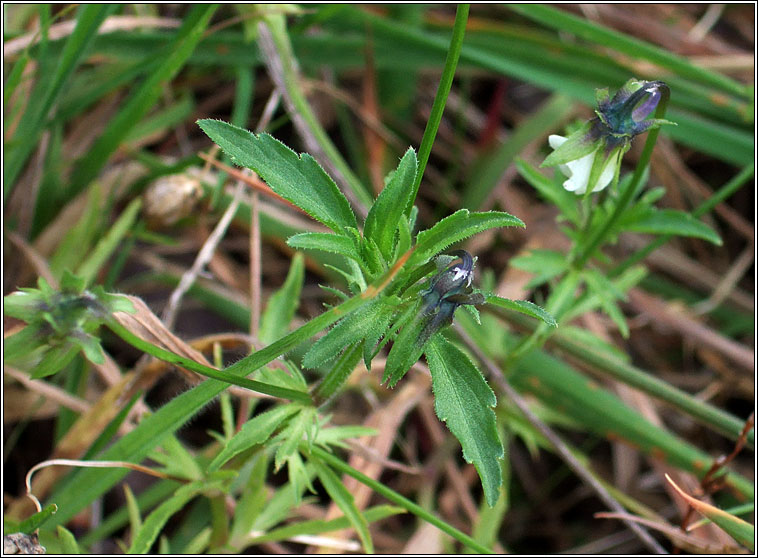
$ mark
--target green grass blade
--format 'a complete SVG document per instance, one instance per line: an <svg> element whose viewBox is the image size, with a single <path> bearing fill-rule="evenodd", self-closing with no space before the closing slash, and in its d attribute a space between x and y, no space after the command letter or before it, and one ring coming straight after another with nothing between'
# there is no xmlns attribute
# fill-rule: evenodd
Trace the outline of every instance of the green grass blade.
<svg viewBox="0 0 758 558"><path fill-rule="evenodd" d="M724 76L699 67L680 57L648 43L628 36L547 5L531 4L527 5L511 5L510 9L522 15L549 27L557 29L562 32L572 33L582 38L637 58L642 58L685 77L710 85L747 99L752 95L746 86Z"/></svg>
<svg viewBox="0 0 758 558"><path fill-rule="evenodd" d="M733 440L737 440L744 426L744 422L736 417L693 397L650 374L602 350L591 347L571 336L562 336L560 329L552 338L552 342L561 349L595 367L601 372L666 402L688 414L698 421ZM517 323L521 327L534 328L529 319L517 314L509 314L508 320ZM750 448L754 448L754 434L752 430L748 435L747 441Z"/></svg>
<svg viewBox="0 0 758 558"><path fill-rule="evenodd" d="M246 388L250 390L307 404L311 402L310 398L306 393L263 382L252 380L229 373L228 369L222 370L211 368L197 362L156 346L138 337L113 319L107 324L111 330L133 346L164 361L181 366L204 376L234 385Z"/></svg>
<svg viewBox="0 0 758 558"><path fill-rule="evenodd" d="M271 296L261 317L260 330L258 336L261 343L269 344L278 338L286 334L299 304L301 291L303 286L305 271L304 259L302 254L295 252L287 275L282 287Z"/></svg>
<svg viewBox="0 0 758 558"><path fill-rule="evenodd" d="M71 177L71 183L68 193L69 197L76 195L97 176L108 159L133 129L151 109L163 91L164 84L171 80L184 65L202 36L216 8L216 5L195 5L185 17L182 26L177 32L173 41L162 51L164 57L162 63L138 86L87 153L77 162Z"/></svg>
<svg viewBox="0 0 758 558"><path fill-rule="evenodd" d="M364 550L368 554L373 554L374 550L366 518L358 509L355 504L353 496L330 467L326 466L320 459L314 459L310 461L315 466L317 474L322 484L334 503L341 509L343 513L349 520L361 540Z"/></svg>
<svg viewBox="0 0 758 558"><path fill-rule="evenodd" d="M84 279L87 285L91 284L100 269L117 248L119 244L128 233L138 217L138 213L141 206L141 199L137 198L130 203L118 219L97 244L92 253L77 269L77 275Z"/></svg>
<svg viewBox="0 0 758 558"><path fill-rule="evenodd" d="M14 148L6 151L4 165L4 200L8 197L18 176L29 156L34 149L45 126L48 115L71 75L81 61L102 22L119 6L114 4L92 4L82 6L77 14L77 24L62 50L60 58L55 67L53 76L47 90L43 92L35 92L19 125L14 140Z"/></svg>
<svg viewBox="0 0 758 558"><path fill-rule="evenodd" d="M180 395L143 420L137 428L116 442L102 454L101 459L140 461L155 447L163 442L164 438L173 433L229 385L226 381L209 380ZM334 323L347 313L358 308L380 293L390 282L402 266L398 263L395 268L379 279L365 291L317 317L270 345L250 355L224 370L224 378L234 374L240 380ZM51 500L69 503L67 507L51 518L55 525L64 523L125 476L127 471L120 469L96 470L89 469L75 473L72 479L51 496ZM198 364L148 344L135 336L118 324L111 324L115 329L122 328L120 335L125 335L129 342L142 350L160 352L160 357L192 369L198 369Z"/></svg>
<svg viewBox="0 0 758 558"><path fill-rule="evenodd" d="M81 554L83 553L74 536L68 529L59 525L57 528L58 537L61 543L62 550L64 554L71 555Z"/></svg>
<svg viewBox="0 0 758 558"><path fill-rule="evenodd" d="M25 50L14 64L13 67L6 80L3 95L3 101L6 105L12 96L21 80L23 72L30 59L29 53ZM6 119L5 125L9 124Z"/></svg>
<svg viewBox="0 0 758 558"><path fill-rule="evenodd" d="M126 507L121 507L108 516L96 527L82 536L79 540L79 544L82 548L86 548L112 534L127 525L129 521L129 513ZM146 511L170 497L180 486L177 481L169 480L162 480L149 487L135 498L142 516L146 515Z"/></svg>
<svg viewBox="0 0 758 558"><path fill-rule="evenodd" d="M563 120L574 103L569 98L559 94L554 94L533 114L516 128L505 142L483 160L471 178L464 192L461 206L474 210L479 209L518 154L531 142L539 137L556 130L556 124Z"/></svg>
<svg viewBox="0 0 758 558"><path fill-rule="evenodd" d="M520 389L534 393L547 405L567 414L587 428L608 439L627 441L644 453L702 477L707 471L712 458L707 454L658 426L651 423L609 391L603 389L560 360L539 351L532 351L520 360L510 380ZM748 480L735 473L727 473L726 483L748 498L753 498L754 488Z"/></svg>
<svg viewBox="0 0 758 558"><path fill-rule="evenodd" d="M667 474L666 477L680 495L685 499L687 503L699 513L717 525L726 532L734 539L752 552L755 550L755 526L731 514L712 505L697 499L688 494L675 484Z"/></svg>
<svg viewBox="0 0 758 558"><path fill-rule="evenodd" d="M302 120L310 135L314 138L318 145L309 148L314 151L319 148L344 178L355 197L358 205L368 207L372 202L371 196L355 175L333 143L317 118L303 92L294 66L295 58L283 15L279 14L268 16L268 26L275 51L281 63L282 80L286 94L293 106L292 108ZM363 207L354 207L363 215ZM296 126L298 126L297 118L293 116Z"/></svg>

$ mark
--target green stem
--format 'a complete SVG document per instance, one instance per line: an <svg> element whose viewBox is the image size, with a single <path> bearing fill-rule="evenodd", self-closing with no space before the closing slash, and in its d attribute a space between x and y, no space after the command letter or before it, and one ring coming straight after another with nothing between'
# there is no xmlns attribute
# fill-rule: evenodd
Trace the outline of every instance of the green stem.
<svg viewBox="0 0 758 558"><path fill-rule="evenodd" d="M612 214L605 223L587 243L585 248L573 262L574 269L581 270L599 247L606 239L608 233L614 226L624 212L639 188L641 180L649 163L659 132L659 128L654 128L648 132L647 139L632 179L622 193L615 206ZM663 86L661 99L656 109L655 118L664 118L670 95L668 87Z"/></svg>
<svg viewBox="0 0 758 558"><path fill-rule="evenodd" d="M236 376L231 374L225 370L217 370L154 345L142 339L134 334L115 320L110 320L107 325L119 337L136 348L161 360L177 365L207 377L219 380L261 393L294 401L309 405L312 401L307 393L297 391Z"/></svg>
<svg viewBox="0 0 758 558"><path fill-rule="evenodd" d="M406 215L409 215L419 189L423 176L441 120L447 98L449 94L461 51L469 10L469 4L460 4L457 8L450 45L448 50L442 75L434 101L429 119L427 123L419 150L418 165L418 170L409 204L406 208Z"/></svg>
<svg viewBox="0 0 758 558"><path fill-rule="evenodd" d="M754 163L747 166L737 175L715 193L707 199L692 212L692 216L698 218L709 212L717 205L731 196L734 192L740 188L743 184L754 172ZM671 239L673 235L669 234L660 236L641 249L637 251L616 267L609 272L609 277L615 277L620 275L631 266L647 257L648 255Z"/></svg>
<svg viewBox="0 0 758 558"><path fill-rule="evenodd" d="M402 507L420 518L436 527L477 552L484 554L492 554L493 551L485 547L464 533L433 515L428 511L379 482L353 468L332 454L314 445L310 449L310 453L327 463L333 468L354 478L397 505Z"/></svg>
<svg viewBox="0 0 758 558"><path fill-rule="evenodd" d="M299 402L308 405L313 403L311 397L305 393L244 378L306 340L380 294L392 281L414 251L410 250L400 258L396 264L361 293L311 320L302 326L262 349L255 352L223 370L216 370L156 346L138 337L114 319L109 320L108 325L111 330L133 346L164 361L184 367L207 377L243 387L258 392Z"/></svg>

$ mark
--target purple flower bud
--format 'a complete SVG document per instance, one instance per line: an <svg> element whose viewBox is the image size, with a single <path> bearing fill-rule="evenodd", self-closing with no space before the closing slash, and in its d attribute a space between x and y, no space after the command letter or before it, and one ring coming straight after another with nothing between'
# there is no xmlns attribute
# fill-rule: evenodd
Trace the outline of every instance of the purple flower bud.
<svg viewBox="0 0 758 558"><path fill-rule="evenodd" d="M666 120L653 117L660 103L669 100L669 87L663 81L641 81L633 78L627 81L610 99L607 88L596 90L597 109L596 116L568 138L556 135L549 136L549 142L554 151L545 160L541 166L559 166L567 178L563 186L568 190L580 194L602 190L617 176L619 160L628 149L634 137L664 124L675 124ZM593 184L588 183L594 177Z"/></svg>
<svg viewBox="0 0 758 558"><path fill-rule="evenodd" d="M647 130L651 125L647 119L656 109L659 103L668 90L665 84L660 81L642 82L632 79L623 86L609 102L600 103L597 112L599 120L596 126L596 132L598 136L607 138L606 145L612 147L622 143L627 143L633 137Z"/></svg>
<svg viewBox="0 0 758 558"><path fill-rule="evenodd" d="M649 82L644 86L643 91L648 94L641 100L637 104L633 109L631 114L632 118L635 122L640 122L644 120L656 109L661 97L661 92L658 85L658 82Z"/></svg>

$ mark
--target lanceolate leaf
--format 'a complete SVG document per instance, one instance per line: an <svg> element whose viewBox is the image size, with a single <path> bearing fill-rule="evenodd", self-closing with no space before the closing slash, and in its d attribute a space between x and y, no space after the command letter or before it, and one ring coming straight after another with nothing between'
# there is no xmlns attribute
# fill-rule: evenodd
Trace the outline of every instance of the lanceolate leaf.
<svg viewBox="0 0 758 558"><path fill-rule="evenodd" d="M384 303L380 297L343 318L339 323L313 345L303 358L303 365L307 368L314 368L336 357L344 347L361 340L374 330L375 322L387 323L386 314L394 309Z"/></svg>
<svg viewBox="0 0 758 558"><path fill-rule="evenodd" d="M516 158L515 165L520 175L548 201L556 205L560 210L562 215L566 217L575 224L579 224L580 221L576 201L576 195L568 191L558 182L542 174L535 168L523 159Z"/></svg>
<svg viewBox="0 0 758 558"><path fill-rule="evenodd" d="M331 398L343 385L355 368L360 359L361 354L360 349L362 343L356 342L345 350L326 375L313 393L314 399L319 405Z"/></svg>
<svg viewBox="0 0 758 558"><path fill-rule="evenodd" d="M650 207L650 210L631 221L627 221L621 226L622 230L654 234L668 234L700 238L717 245L723 244L720 237L709 227L689 214L681 211L670 209L658 210Z"/></svg>
<svg viewBox="0 0 758 558"><path fill-rule="evenodd" d="M536 318L541 320L548 325L553 327L557 327L557 323L554 317L539 306L529 301L517 300L512 300L493 295L487 296L487 303L506 309L522 313Z"/></svg>
<svg viewBox="0 0 758 558"><path fill-rule="evenodd" d="M292 247L298 249L304 249L319 250L339 254L356 260L360 259L354 242L352 238L338 234L315 232L304 232L296 234L287 239L287 244Z"/></svg>
<svg viewBox="0 0 758 558"><path fill-rule="evenodd" d="M235 164L252 169L277 193L304 210L310 215L336 232L343 232L349 227L357 228L357 222L347 200L333 181L313 157L307 154L299 155L285 145L268 134L263 133L256 135L246 130L218 120L206 119L197 122L203 130L231 159Z"/></svg>
<svg viewBox="0 0 758 558"><path fill-rule="evenodd" d="M410 368L419 358L423 352L423 343L419 340L424 329L427 324L427 320L422 316L416 316L410 322L405 324L395 340L387 358L382 383L386 382L388 387L392 388L407 372Z"/></svg>
<svg viewBox="0 0 758 558"><path fill-rule="evenodd" d="M361 540L364 550L368 554L373 554L373 545L368 527L368 522L364 516L357 507L352 494L348 490L331 468L317 459L314 458L309 461L314 464L319 478L322 484L331 498L349 520Z"/></svg>
<svg viewBox="0 0 758 558"><path fill-rule="evenodd" d="M577 130L567 138L567 141L549 155L540 166L547 167L563 164L573 161L589 154L597 149L597 145L586 137L590 129L590 123L588 122L581 128Z"/></svg>
<svg viewBox="0 0 758 558"><path fill-rule="evenodd" d="M317 535L335 530L349 528L350 524L347 517L343 516L329 520L311 520L287 524L286 526L273 529L262 535L251 539L251 544L260 544L266 542L287 540L296 536L307 535ZM406 513L404 509L400 507L385 505L381 505L367 509L364 513L367 522L374 522L396 514Z"/></svg>
<svg viewBox="0 0 758 558"><path fill-rule="evenodd" d="M397 168L371 208L365 221L364 236L375 241L386 261L390 261L395 237L395 233L405 209L410 202L417 171L417 161L415 151L410 147L401 160Z"/></svg>
<svg viewBox="0 0 758 558"><path fill-rule="evenodd" d="M382 305L381 311L376 313L368 331L365 336L365 340L363 346L363 357L367 369L371 370L371 361L374 355L375 348L380 338L388 333L388 329L395 313L396 307L394 304L388 304L386 303ZM399 301L395 296L389 299Z"/></svg>
<svg viewBox="0 0 758 558"><path fill-rule="evenodd" d="M4 339L3 356L8 363L30 357L32 352L36 349L46 344L48 340L45 328L42 324L38 323L29 325Z"/></svg>
<svg viewBox="0 0 758 558"><path fill-rule="evenodd" d="M533 249L526 253L510 259L509 264L515 267L535 274L535 277L531 279L527 285L529 289L537 286L558 275L568 268L569 264L569 260L566 254L557 251L540 249Z"/></svg>
<svg viewBox="0 0 758 558"><path fill-rule="evenodd" d="M279 425L284 420L299 409L298 405L292 404L278 405L271 410L257 416L245 423L238 433L231 438L227 444L208 466L208 471L215 471L236 455L255 445L265 442Z"/></svg>
<svg viewBox="0 0 758 558"><path fill-rule="evenodd" d="M462 209L443 219L430 228L419 233L417 237L416 248L409 261L409 265L417 265L425 262L438 253L444 250L449 246L463 239L488 229L509 226L515 226L526 227L520 219L504 212L493 211L487 212L471 213L466 209Z"/></svg>
<svg viewBox="0 0 758 558"><path fill-rule="evenodd" d="M274 438L274 442L280 442L275 453L275 470L277 470L298 451L298 445L307 437L309 441L312 439L311 433L316 417L316 410L313 406L306 408L301 408L300 412L290 420L283 430Z"/></svg>
<svg viewBox="0 0 758 558"><path fill-rule="evenodd" d="M237 474L231 471L220 471L215 473L210 478L190 483L179 488L173 495L154 510L146 519L142 527L136 535L132 544L128 551L129 554L147 554L168 520L196 496L205 492L216 490L223 490L228 481Z"/></svg>
<svg viewBox="0 0 758 558"><path fill-rule="evenodd" d="M499 461L505 454L497 432L495 415L492 407L496 406L496 397L479 371L465 354L440 335L436 335L427 343L425 351L432 378L436 413L461 443L464 459L475 466L481 479L486 500L490 507L494 506L499 496L499 490L502 483L502 475Z"/></svg>

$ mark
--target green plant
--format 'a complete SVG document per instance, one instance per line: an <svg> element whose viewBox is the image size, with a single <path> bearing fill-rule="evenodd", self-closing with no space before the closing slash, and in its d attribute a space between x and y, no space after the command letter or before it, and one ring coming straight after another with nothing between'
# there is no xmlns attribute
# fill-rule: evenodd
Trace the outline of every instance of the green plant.
<svg viewBox="0 0 758 558"><path fill-rule="evenodd" d="M402 551L415 529L433 525L445 534L430 551L533 551L586 550L623 523L649 551L664 549L645 529L657 529L682 550L729 552L750 544L754 526L743 521L755 488L743 475L755 443L752 422L741 417L740 405L752 398L752 318L746 253L729 257L752 233L736 196L753 173L753 91L738 68L716 71L677 42L677 36L694 36L713 13L738 29L740 7L711 6L693 29L688 18L707 11L696 6L667 7L665 42L656 40L663 22L643 19L648 35L630 24L633 7L603 7L592 20L572 14L571 6L379 6L323 5L58 7L17 5L6 11L5 115L6 284L18 291L5 296L6 471L36 472L29 490L43 501L35 514L24 495L6 494L5 531L36 532L50 552L87 552L108 539L130 552L238 552L333 544L350 551ZM690 480L679 485L694 496L678 527L657 512L671 500L650 493L648 482L667 485L655 466L663 462ZM155 229L149 211L156 178L193 189L173 221ZM84 533L69 520L123 483L123 502ZM735 539L732 545L684 532L696 509ZM570 483L590 487L593 500L569 506L563 498ZM142 492L123 479L130 469L157 479ZM196 154L212 138L225 162L253 169L257 178L215 161L218 150ZM544 517L561 526L559 538L537 533ZM228 177L255 189L253 195L225 187ZM173 288L162 320L142 300L159 306ZM172 318L182 296L191 300L175 327ZM628 480L622 449L639 463ZM347 528L357 541L323 538ZM598 498L611 514L590 516ZM662 6L646 5L643 13L665 13ZM409 511L419 523L392 517Z"/></svg>

